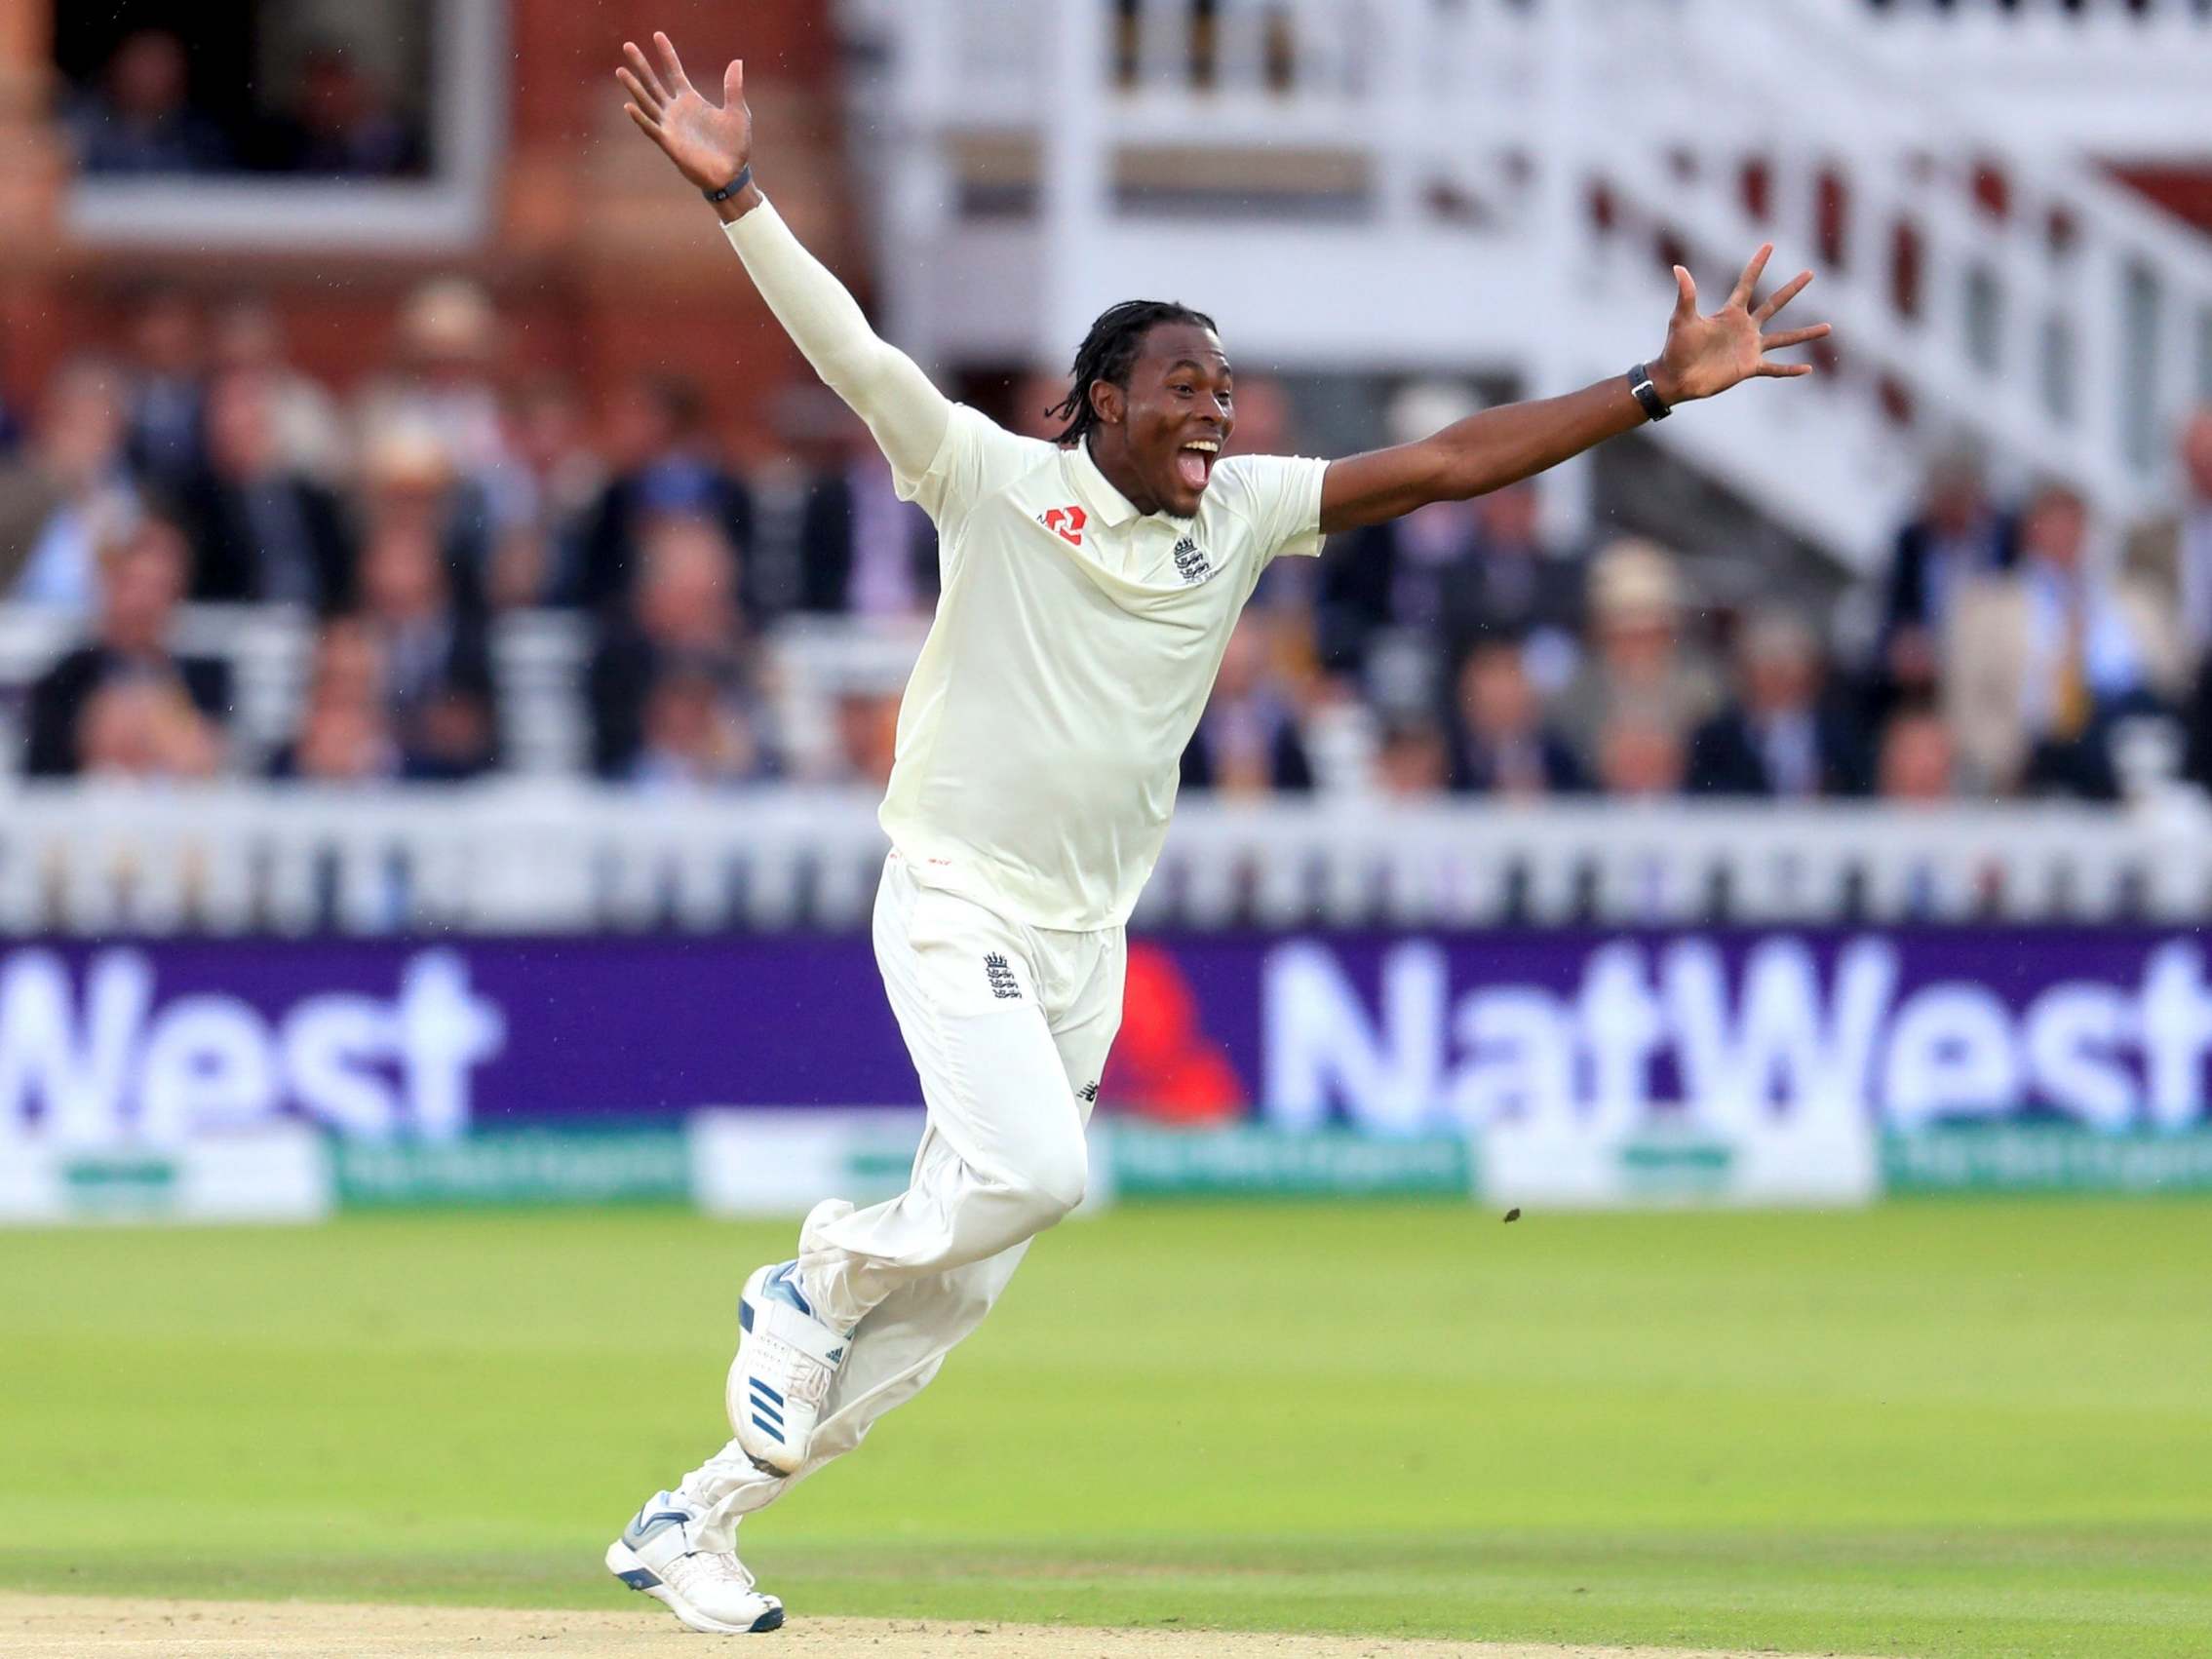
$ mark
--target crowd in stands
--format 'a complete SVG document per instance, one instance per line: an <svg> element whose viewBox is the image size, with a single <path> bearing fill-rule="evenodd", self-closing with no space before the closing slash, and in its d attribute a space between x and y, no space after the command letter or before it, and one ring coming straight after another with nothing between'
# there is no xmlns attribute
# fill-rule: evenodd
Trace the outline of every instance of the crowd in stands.
<svg viewBox="0 0 2212 1659"><path fill-rule="evenodd" d="M824 393L794 393L778 407L783 453L739 471L720 449L695 385L644 376L599 408L559 376L502 374L496 314L474 285L442 279L417 290L398 317L388 367L343 394L297 371L268 309L166 290L144 295L109 356L71 359L0 423L0 603L62 618L77 639L10 697L26 775L449 782L494 774L510 761L495 636L510 612L565 611L588 637L573 692L592 772L644 791L708 791L783 780L880 785L895 744L896 677L830 687L820 742L795 743L776 694L784 646L797 626L916 638L935 598L935 541L853 419ZM1938 460L1852 637L1835 624L1851 606L1715 601L1697 583L1708 553L1617 534L1559 547L1543 534L1536 484L1427 509L1272 567L1229 642L1214 697L1184 758L1184 789L1239 795L1361 791L1387 797L1883 797L1903 802L2037 794L2111 801L2166 773L2212 786L2212 410L2181 432L2174 511L2103 545L2081 499L2056 482L2002 500L1963 452ZM251 743L238 728L233 665L177 645L180 606L288 606L313 628L312 657L284 741ZM1296 450L1295 412L1278 386L1248 379L1235 449ZM1433 429L1473 405L1451 387L1403 388L1379 441ZM1061 387L1043 377L1020 384L997 413L1040 435Z"/></svg>
<svg viewBox="0 0 2212 1659"><path fill-rule="evenodd" d="M252 174L376 179L417 177L427 172L428 146L422 117L397 107L390 85L356 52L337 39L307 42L268 103L251 96L218 105L194 87L190 55L182 38L164 29L146 27L127 35L66 101L62 127L79 170L97 178Z"/></svg>

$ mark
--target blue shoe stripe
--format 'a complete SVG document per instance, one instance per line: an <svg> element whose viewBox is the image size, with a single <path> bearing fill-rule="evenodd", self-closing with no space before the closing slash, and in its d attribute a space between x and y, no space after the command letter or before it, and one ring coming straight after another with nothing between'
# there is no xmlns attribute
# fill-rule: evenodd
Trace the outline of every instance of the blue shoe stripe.
<svg viewBox="0 0 2212 1659"><path fill-rule="evenodd" d="M741 1331L749 1332L753 1330L754 1322L754 1315L750 1302L741 1297L739 1310L740 1314Z"/></svg>
<svg viewBox="0 0 2212 1659"><path fill-rule="evenodd" d="M784 1439L780 1424L771 1423L757 1411L753 1418L754 1423L781 1445Z"/></svg>
<svg viewBox="0 0 2212 1659"><path fill-rule="evenodd" d="M764 1288L783 1296L801 1312L811 1317L813 1313L811 1305L798 1286L798 1263L795 1260L780 1265L769 1277Z"/></svg>
<svg viewBox="0 0 2212 1659"><path fill-rule="evenodd" d="M767 1384L764 1379L755 1376L750 1379L752 1388L757 1393L766 1396L769 1401L779 1407L785 1404L785 1397L771 1385Z"/></svg>
<svg viewBox="0 0 2212 1659"><path fill-rule="evenodd" d="M764 1416L773 1422L780 1428L784 1422L783 1414L762 1401L755 1400L752 1404L752 1409L757 1415Z"/></svg>
<svg viewBox="0 0 2212 1659"><path fill-rule="evenodd" d="M620 1571L616 1575L621 1581L634 1590L642 1591L659 1587L662 1581L648 1569L640 1568Z"/></svg>

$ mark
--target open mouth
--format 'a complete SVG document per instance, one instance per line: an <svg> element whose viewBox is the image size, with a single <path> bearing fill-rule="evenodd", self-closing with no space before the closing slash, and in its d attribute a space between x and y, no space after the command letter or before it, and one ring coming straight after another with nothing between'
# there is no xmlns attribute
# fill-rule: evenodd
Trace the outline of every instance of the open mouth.
<svg viewBox="0 0 2212 1659"><path fill-rule="evenodd" d="M1198 440L1185 444L1177 452L1176 467L1180 481L1191 491L1198 492L1205 488L1220 451L1220 443L1210 440Z"/></svg>

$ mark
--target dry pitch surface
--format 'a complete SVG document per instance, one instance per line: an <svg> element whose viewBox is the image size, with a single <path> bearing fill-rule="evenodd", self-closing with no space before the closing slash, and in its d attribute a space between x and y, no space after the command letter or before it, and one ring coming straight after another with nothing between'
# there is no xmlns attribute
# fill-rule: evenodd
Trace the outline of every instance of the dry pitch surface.
<svg viewBox="0 0 2212 1659"><path fill-rule="evenodd" d="M0 1654L14 1659L106 1659L112 1656L183 1656L188 1659L493 1659L524 1655L701 1653L706 1644L662 1614L286 1602L229 1602L0 1594ZM880 1659L1128 1659L1156 1653L1178 1659L1755 1659L1750 1653L1329 1637L830 1618L796 1621L747 1653L839 1654ZM1756 1659L1781 1659L1768 1649Z"/></svg>

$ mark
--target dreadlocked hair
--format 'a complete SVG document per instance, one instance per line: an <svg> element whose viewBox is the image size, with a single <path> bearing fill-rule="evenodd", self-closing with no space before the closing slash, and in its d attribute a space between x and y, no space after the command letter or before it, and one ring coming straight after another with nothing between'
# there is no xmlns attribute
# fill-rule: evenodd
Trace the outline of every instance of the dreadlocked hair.
<svg viewBox="0 0 2212 1659"><path fill-rule="evenodd" d="M1083 442L1099 423L1088 394L1093 383L1102 380L1125 389L1148 329L1162 323L1193 324L1219 332L1212 317L1180 303L1135 299L1111 306L1095 321L1074 358L1071 369L1072 387L1068 397L1043 413L1066 424L1053 442L1064 446Z"/></svg>

